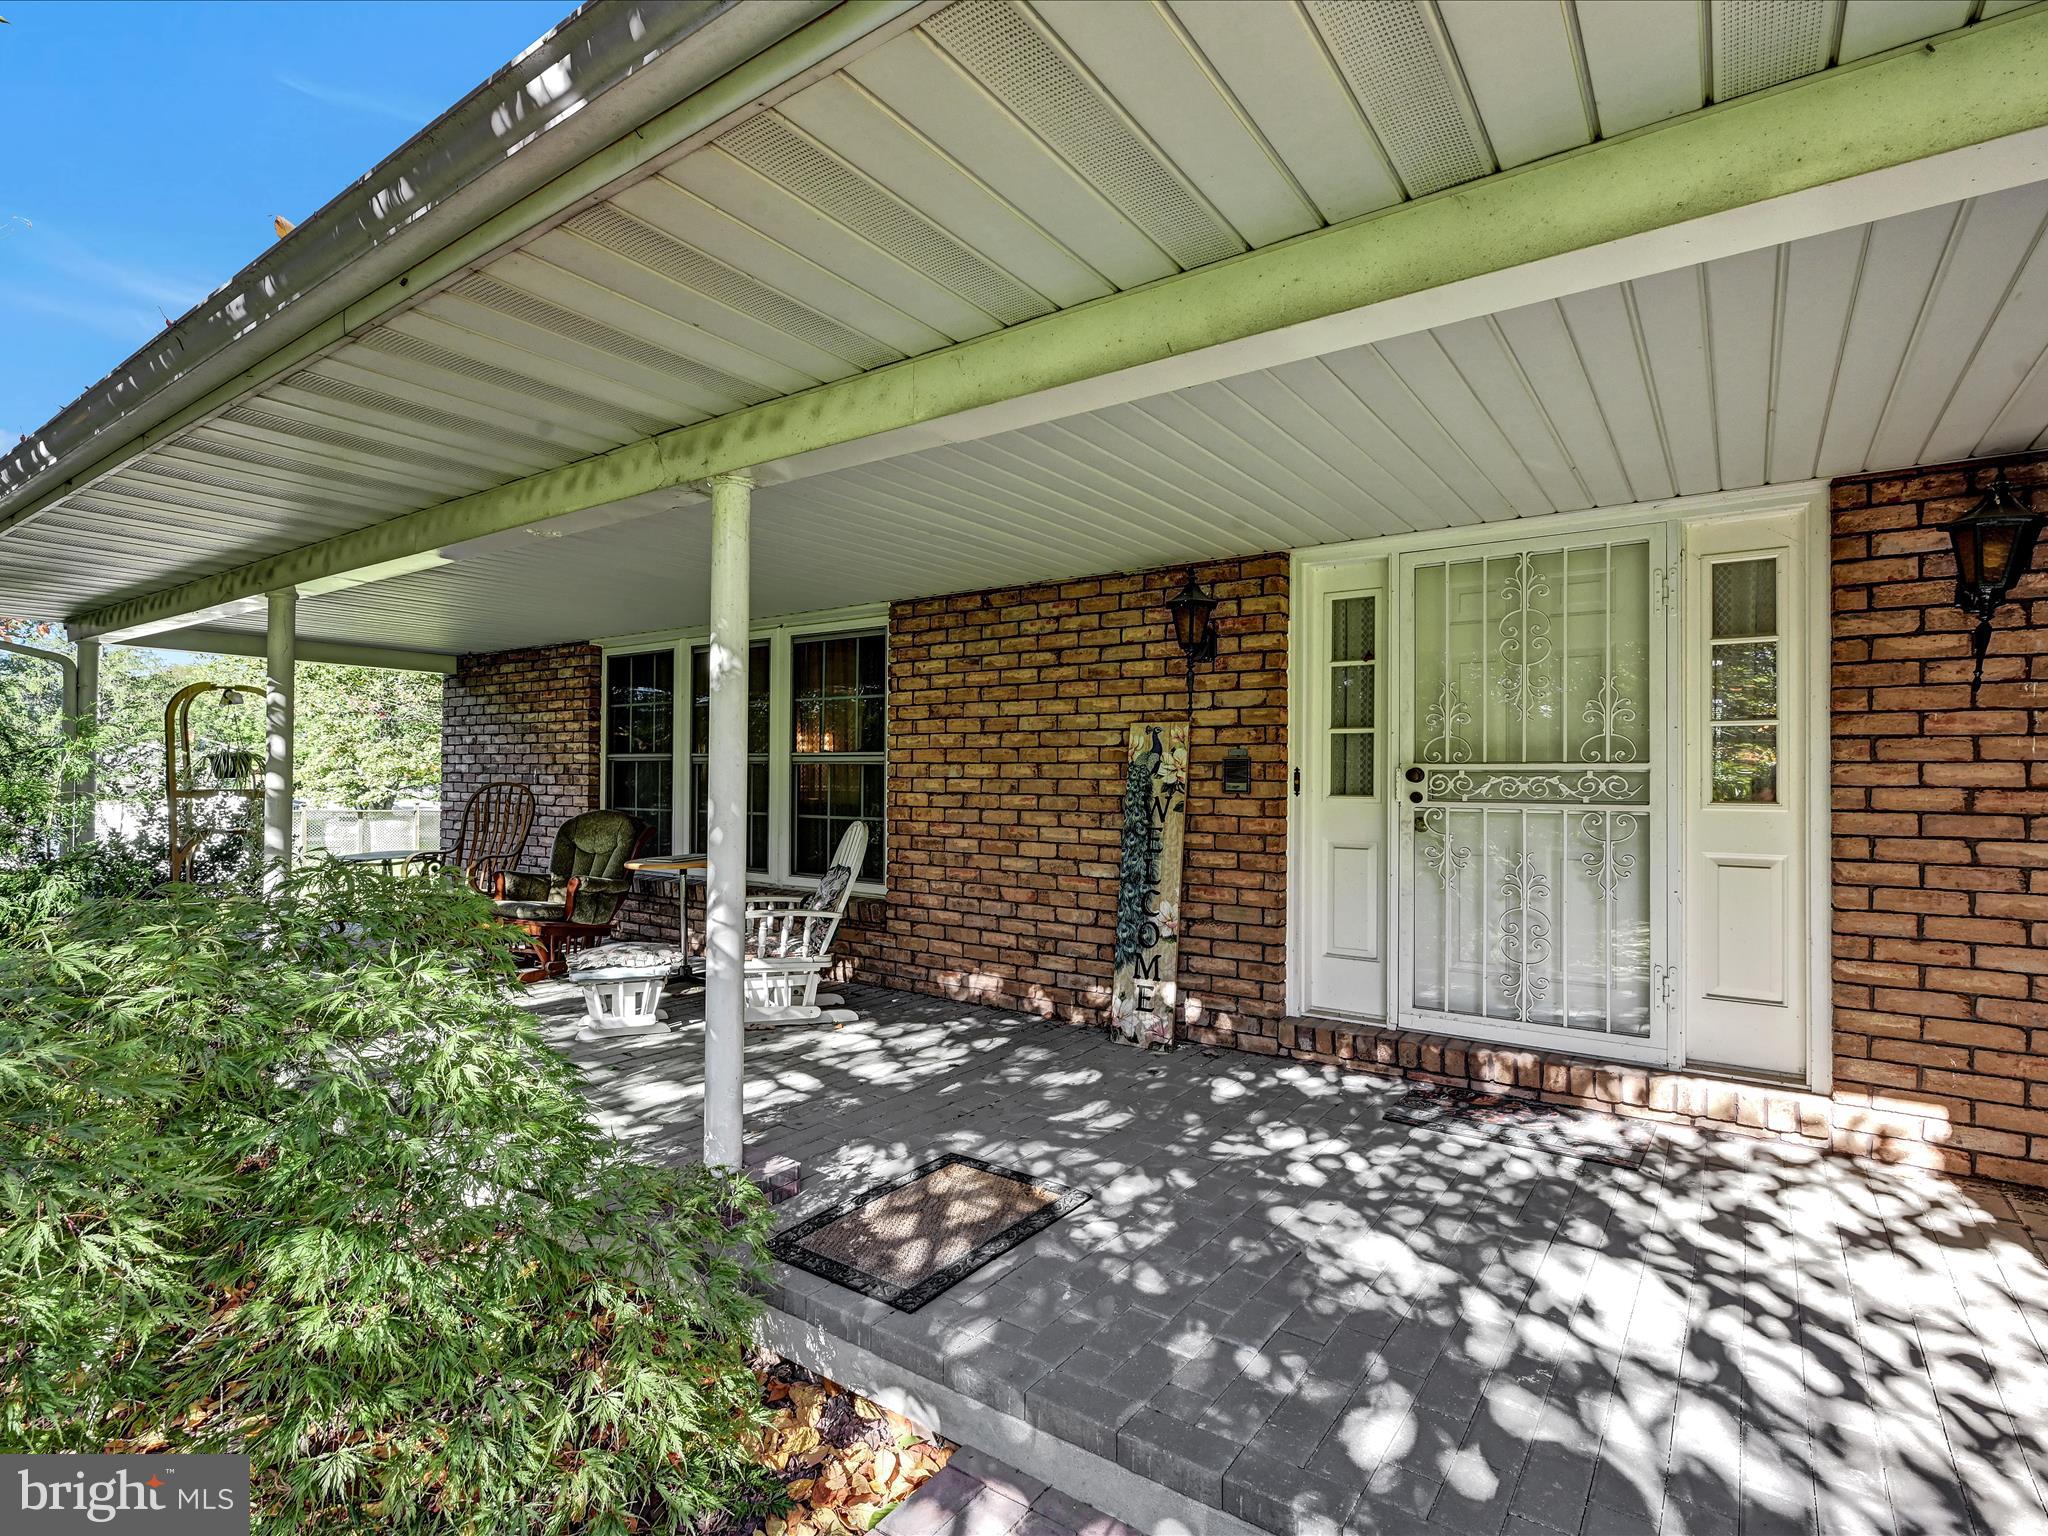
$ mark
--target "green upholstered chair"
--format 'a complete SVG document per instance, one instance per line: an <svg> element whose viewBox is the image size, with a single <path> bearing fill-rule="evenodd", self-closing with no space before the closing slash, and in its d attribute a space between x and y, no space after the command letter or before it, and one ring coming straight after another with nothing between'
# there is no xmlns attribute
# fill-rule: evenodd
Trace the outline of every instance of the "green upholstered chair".
<svg viewBox="0 0 2048 1536"><path fill-rule="evenodd" d="M636 855L649 830L633 818L617 811L590 811L569 819L556 834L547 873L519 870L503 871L496 876L494 905L500 916L526 933L533 961L520 974L529 981L562 974L568 953L607 938L633 882L625 863Z"/></svg>

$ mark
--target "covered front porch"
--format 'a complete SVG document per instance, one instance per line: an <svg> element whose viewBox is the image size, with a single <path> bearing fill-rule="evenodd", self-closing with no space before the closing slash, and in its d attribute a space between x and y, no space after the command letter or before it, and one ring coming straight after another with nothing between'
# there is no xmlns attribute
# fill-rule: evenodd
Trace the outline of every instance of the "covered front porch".
<svg viewBox="0 0 2048 1536"><path fill-rule="evenodd" d="M582 10L555 36L167 333L149 355L0 460L0 600L65 620L85 680L103 643L261 652L268 676L264 851L274 878L290 863L296 664L321 656L445 673L449 824L478 789L511 779L537 802L524 868L587 811L631 821L626 844L703 865L703 899L641 889L620 931L700 942L708 987L639 1039L577 1043L574 996L536 988L605 1123L657 1158L734 1166L758 1150L802 1165L788 1222L952 1151L1087 1189L1089 1201L910 1315L788 1268L771 1295L770 1344L1155 1536L1758 1536L2048 1533L2048 1275L2030 1197L1935 1172L2048 1184L2048 586L2027 564L2048 457L2048 6L1839 4L821 3ZM1389 1119L1409 1075L1487 1081L1484 1051L1530 1094L1638 1111L1651 1147L1631 1166ZM852 903L829 960L854 1022L746 1028L747 903L826 886ZM1951 554L1951 527L1981 506L2010 513L1999 583ZM1100 1027L1139 997L1173 1040L1132 1051ZM1203 593L1206 637L1171 625L1175 593ZM475 195L436 143L496 168ZM1973 657L1966 600L1999 634Z"/></svg>
<svg viewBox="0 0 2048 1536"><path fill-rule="evenodd" d="M706 1157L730 1162L741 1139L742 924L750 887L816 888L850 825L869 830L841 972L1088 1024L1172 942L1180 969L1150 999L1200 1046L1333 1059L1374 1029L1597 1057L1622 1072L1688 1071L1828 1100L1812 1135L1971 1172L2048 1182L2048 1109L2035 1083L2048 994L2037 968L2040 624L2016 569L1969 601L2009 611L1977 688L1948 529L1974 504L2046 479L2048 16L2035 8L1877 5L1680 9L1324 4L1104 6L890 2L723 11L700 30L587 8L548 47L591 60L538 154L492 155L503 211L407 152L185 320L128 384L98 389L0 463L7 601L64 618L86 679L99 644L262 649L268 670L267 857L289 860L295 665L320 653L449 674L449 821L486 782L514 778L540 802L524 865L545 865L555 831L591 809L631 817L653 852L703 860L712 1013ZM1143 956L1122 945L1131 742L1184 731L1183 885ZM1175 648L1164 605L1189 576L1216 597L1210 647ZM448 114L441 135L499 149L508 119L486 89ZM531 99L567 100L547 49L515 66ZM1309 1014L1334 1047L1285 1038Z"/></svg>
<svg viewBox="0 0 2048 1536"><path fill-rule="evenodd" d="M1028 1015L855 986L855 1025L749 1032L748 1146L801 1160L803 1187L783 1225L944 1153L964 1152L1089 1189L1092 1200L910 1315L779 1264L766 1333L777 1347L1148 1532L1550 1533L2021 1533L2048 1530L2040 1494L2048 1453L2037 1429L2048 1395L2043 1208L1999 1188L1757 1140L1661 1126L1639 1170L1415 1128L1384 1118L1408 1085L1368 1074L1195 1049L1161 1059ZM678 1000L671 1033L628 1044L576 1044L572 994L535 994L604 1122L656 1156L686 1161L701 1151L703 1034L690 996Z"/></svg>

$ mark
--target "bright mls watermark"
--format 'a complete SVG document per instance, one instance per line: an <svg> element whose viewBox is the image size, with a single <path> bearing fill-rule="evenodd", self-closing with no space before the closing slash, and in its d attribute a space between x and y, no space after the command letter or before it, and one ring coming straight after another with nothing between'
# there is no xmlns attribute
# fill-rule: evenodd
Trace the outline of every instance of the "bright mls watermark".
<svg viewBox="0 0 2048 1536"><path fill-rule="evenodd" d="M149 1533L153 1536L248 1536L250 1471L246 1455L196 1454L188 1455L0 1455L0 1532L13 1536L68 1536L72 1533L111 1532Z"/></svg>

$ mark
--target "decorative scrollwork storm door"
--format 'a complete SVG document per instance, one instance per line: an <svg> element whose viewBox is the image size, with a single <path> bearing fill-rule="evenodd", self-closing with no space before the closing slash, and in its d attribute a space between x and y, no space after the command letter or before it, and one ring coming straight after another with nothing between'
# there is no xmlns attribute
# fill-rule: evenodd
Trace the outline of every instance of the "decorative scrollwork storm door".
<svg viewBox="0 0 2048 1536"><path fill-rule="evenodd" d="M1409 692L1408 792L1412 851L1408 957L1410 1009L1476 1021L1641 1039L1651 1032L1653 805L1660 760L1651 732L1662 657L1651 630L1662 533L1633 530L1612 538L1469 556L1451 550L1410 560L1410 664L1399 669Z"/></svg>

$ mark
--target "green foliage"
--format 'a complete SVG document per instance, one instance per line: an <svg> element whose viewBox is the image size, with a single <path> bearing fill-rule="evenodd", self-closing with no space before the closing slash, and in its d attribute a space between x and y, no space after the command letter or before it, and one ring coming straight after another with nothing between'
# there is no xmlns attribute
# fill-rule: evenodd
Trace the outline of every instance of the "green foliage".
<svg viewBox="0 0 2048 1536"><path fill-rule="evenodd" d="M173 885L154 898L106 897L0 932L0 1442L10 1450L241 1449L252 1455L264 1528L421 1532L690 1532L711 1518L773 1511L780 1495L745 1447L760 1397L742 1359L769 1216L752 1185L727 1174L641 1165L591 1126L568 1067L509 996L505 937L482 900L444 885L323 863L299 874L276 905Z"/></svg>
<svg viewBox="0 0 2048 1536"><path fill-rule="evenodd" d="M300 670L296 779L303 793L316 794L344 805L368 807L387 806L399 791L440 783L440 747L443 683L439 675L360 667L309 665Z"/></svg>
<svg viewBox="0 0 2048 1536"><path fill-rule="evenodd" d="M405 790L439 784L442 681L438 675L312 663L297 668L296 786L301 794L350 805L381 807ZM184 658L144 648L111 646L101 652L98 757L101 794L109 798L160 803L163 789L163 711L174 692L201 679L246 685L254 695L237 708L208 698L195 709L195 733L214 745L263 750L262 663L255 658L224 656ZM0 652L0 732L55 737L61 716L60 672L46 662ZM0 635L63 651L65 642L14 628L0 619Z"/></svg>
<svg viewBox="0 0 2048 1536"><path fill-rule="evenodd" d="M63 775L79 761L75 747L58 736L37 731L21 720L0 712L0 866L49 857L61 840L60 787Z"/></svg>

